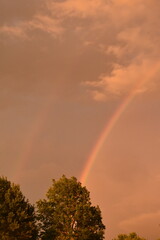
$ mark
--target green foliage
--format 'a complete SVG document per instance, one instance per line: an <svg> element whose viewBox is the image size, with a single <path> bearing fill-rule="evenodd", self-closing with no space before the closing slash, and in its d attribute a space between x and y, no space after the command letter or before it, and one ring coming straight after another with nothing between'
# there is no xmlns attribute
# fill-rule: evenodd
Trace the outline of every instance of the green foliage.
<svg viewBox="0 0 160 240"><path fill-rule="evenodd" d="M134 233L130 233L129 235L123 234L118 235L118 237L112 240L144 240L146 239L139 237L136 233L132 232Z"/></svg>
<svg viewBox="0 0 160 240"><path fill-rule="evenodd" d="M30 239L33 240L37 239L37 228L35 223L35 219L34 208L25 198L20 190L19 186L14 184L13 184L5 178L4 177L0 177L0 239L3 240L26 240Z"/></svg>
<svg viewBox="0 0 160 240"><path fill-rule="evenodd" d="M53 183L47 193L47 199L41 200L37 202L38 215L40 223L41 234L42 240L49 240L53 239L58 240L100 240L104 238L104 231L105 227L102 222L101 212L98 206L96 207L91 205L89 193L86 188L81 186L80 182L77 182L77 179L73 177L68 179L64 176L57 181L53 180Z"/></svg>

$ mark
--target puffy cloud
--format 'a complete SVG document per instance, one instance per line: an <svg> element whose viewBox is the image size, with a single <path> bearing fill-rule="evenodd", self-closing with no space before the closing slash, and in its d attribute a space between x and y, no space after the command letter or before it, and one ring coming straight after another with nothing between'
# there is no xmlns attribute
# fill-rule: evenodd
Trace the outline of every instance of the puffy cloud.
<svg viewBox="0 0 160 240"><path fill-rule="evenodd" d="M107 42L103 41L103 38L99 39L103 50L107 56L114 55L116 59L112 58L112 71L101 74L97 81L87 81L85 85L92 87L90 89L95 100L102 100L117 96L121 96L127 94L135 88L135 93L141 93L149 90L153 90L154 85L156 84L159 77L160 60L158 56L160 49L158 42L160 40L160 36L158 33L159 25L158 12L157 10L160 6L155 4L149 0L145 2L138 0L133 2L125 1L118 1L114 0L109 6L108 11L109 17L106 24L102 28L108 27L108 23L112 24L113 29L109 28L112 36L111 40ZM96 98L102 94L104 98Z"/></svg>
<svg viewBox="0 0 160 240"><path fill-rule="evenodd" d="M160 62L156 62L156 60L155 59L147 60L136 59L138 60L133 62L135 63L125 66L115 65L111 75L110 76L104 75L101 76L99 81L93 82L87 82L86 84L93 87L95 89L99 89L97 90L93 90L92 92L94 99L99 101L102 100L107 99L108 96L121 96L128 93L129 94L130 92L134 92L135 94L142 93L148 90L154 90L157 77L158 71L160 67ZM103 98L97 97L98 96L102 96L103 94Z"/></svg>

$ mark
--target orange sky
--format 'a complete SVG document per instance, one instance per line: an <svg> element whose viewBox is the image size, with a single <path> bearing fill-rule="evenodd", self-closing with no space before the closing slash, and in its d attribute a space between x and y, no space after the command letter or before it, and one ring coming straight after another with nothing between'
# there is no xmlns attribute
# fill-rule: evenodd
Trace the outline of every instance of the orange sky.
<svg viewBox="0 0 160 240"><path fill-rule="evenodd" d="M160 140L160 80L160 22L159 18L160 2L156 0L59 0L0 0L0 8L2 12L0 16L0 117L1 121L0 130L0 151L1 155L0 168L0 174L7 176L10 180L20 184L25 195L33 202L44 196L51 183L52 178L58 179L63 173L67 176L76 176L79 180L87 161L104 128L128 94L137 86L134 97L118 120L95 158L93 166L88 175L86 186L90 190L93 203L100 205L106 227L106 239L111 239L119 233L126 233L135 231L142 236L152 240L160 238L160 209L159 198L160 172L159 152Z"/></svg>

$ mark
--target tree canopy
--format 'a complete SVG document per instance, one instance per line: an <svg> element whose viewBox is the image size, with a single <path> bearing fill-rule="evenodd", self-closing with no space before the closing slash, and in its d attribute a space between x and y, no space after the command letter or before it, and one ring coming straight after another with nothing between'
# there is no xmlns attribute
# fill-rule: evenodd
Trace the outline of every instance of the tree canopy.
<svg viewBox="0 0 160 240"><path fill-rule="evenodd" d="M145 240L145 239L140 237L134 232L127 235L128 234L119 234L117 238L113 239L114 240Z"/></svg>
<svg viewBox="0 0 160 240"><path fill-rule="evenodd" d="M30 239L34 240L37 239L37 225L36 227L34 208L25 198L22 193L18 185L13 184L5 178L4 177L0 177L0 239L3 240L26 240Z"/></svg>
<svg viewBox="0 0 160 240"><path fill-rule="evenodd" d="M44 199L37 202L38 216L40 223L41 232L41 236L43 240L49 240L53 239L58 240L72 240L70 239L79 240L99 240L104 239L104 231L105 227L102 221L101 211L98 206L96 207L91 205L90 196L89 192L86 188L81 186L81 183L76 180L75 176L69 179L64 176L57 181L53 180L53 184L49 189L46 195L47 199Z"/></svg>
<svg viewBox="0 0 160 240"><path fill-rule="evenodd" d="M0 240L38 240L36 239L45 240L104 240L104 235L105 227L102 221L101 212L99 206L94 207L91 203L89 191L79 183L75 177L67 178L63 175L58 181L54 180L46 195L46 199L42 199L37 202L37 210L35 213L35 209L24 196L21 191L19 186L9 181L4 177L0 177ZM112 240L146 240L139 236L134 232L127 234L120 234Z"/></svg>

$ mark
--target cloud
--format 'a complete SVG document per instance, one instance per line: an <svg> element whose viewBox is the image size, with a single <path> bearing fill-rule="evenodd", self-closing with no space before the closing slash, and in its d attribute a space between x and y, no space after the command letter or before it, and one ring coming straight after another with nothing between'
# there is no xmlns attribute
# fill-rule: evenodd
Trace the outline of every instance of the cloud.
<svg viewBox="0 0 160 240"><path fill-rule="evenodd" d="M84 18L89 17L95 17L97 16L97 12L101 11L101 14L104 10L105 9L106 11L108 1L103 2L105 1L101 0L78 0L76 1L72 0L68 0L66 1L62 1L48 2L48 5L52 7L53 12L55 12L59 13L60 16L67 17L80 17Z"/></svg>
<svg viewBox="0 0 160 240"><path fill-rule="evenodd" d="M115 65L113 70L111 76L103 75L100 77L99 81L93 82L86 82L86 84L97 90L93 90L91 93L93 94L93 98L96 100L100 101L109 98L107 97L121 96L131 93L139 94L149 90L153 91L155 87L155 81L153 80L157 79L157 77L158 71L160 67L160 62L156 62L153 58L153 60L137 59L138 60L128 66ZM104 96L102 97L96 97L98 96Z"/></svg>
<svg viewBox="0 0 160 240"><path fill-rule="evenodd" d="M141 0L137 0L130 2L126 0L115 0L109 1L99 0L85 0L47 1L41 0L40 4L35 0L31 9L26 4L26 12L23 17L19 8L22 10L20 2L17 0L17 5L20 8L15 7L10 16L3 18L1 25L0 32L3 37L2 40L3 44L10 44L10 40L23 41L16 44L19 52L19 46L24 43L34 50L30 53L33 59L37 57L37 51L40 56L32 65L35 66L35 62L39 65L33 69L27 69L27 75L39 68L40 72L46 72L40 75L40 82L42 77L47 74L47 78L53 78L55 73L54 81L62 81L65 86L66 79L71 79L70 75L73 75L79 85L79 90L83 84L83 96L87 91L87 94L97 101L104 101L123 96L135 89L135 93L143 93L149 90L153 91L158 82L159 75L158 71L160 63L159 56L159 48L160 34L158 33L159 25L159 12L160 4L155 1L146 0L145 3ZM95 56L86 56L90 52L94 52ZM10 9L7 3L5 5L5 11ZM52 57L49 52L49 48L53 49ZM64 70L64 76L61 71L57 72L60 68ZM82 67L87 60L87 67ZM54 61L55 68L50 67ZM76 66L71 68L73 61ZM21 61L25 56L20 56ZM92 68L92 72L88 70ZM43 64L45 69L42 68ZM16 48L14 44L15 52Z"/></svg>
<svg viewBox="0 0 160 240"><path fill-rule="evenodd" d="M25 33L23 28L21 27L16 27L18 26L14 27L5 25L6 26L2 26L0 29L0 33L4 35L7 35L11 37L27 39L27 37Z"/></svg>
<svg viewBox="0 0 160 240"><path fill-rule="evenodd" d="M60 27L59 21L50 17L46 15L42 15L38 14L40 15L35 15L32 20L26 21L22 21L18 23L15 25L6 25L6 24L1 27L0 28L0 33L9 37L21 38L22 39L27 40L31 40L35 34L33 33L38 30L51 35L54 37L56 37L60 35L63 31L63 29L61 25Z"/></svg>
<svg viewBox="0 0 160 240"><path fill-rule="evenodd" d="M160 39L160 35L157 31L160 26L157 9L154 9L160 7L148 0L145 4L139 0L133 2L123 1L115 1L110 4L108 9L107 9L109 17L107 20L113 27L113 29L109 28L112 36L112 41L104 42L102 38L97 41L101 41L99 44L108 57L113 55L116 58L112 58L112 68L111 72L102 73L96 81L87 81L86 84L89 87L91 94L95 100L102 101L107 100L111 98L128 94L135 89L135 93L143 93L147 91L153 91L159 77L160 60L157 54L160 50L158 42ZM105 26L102 25L104 29L108 27L108 22ZM96 97L104 95L101 97Z"/></svg>
<svg viewBox="0 0 160 240"><path fill-rule="evenodd" d="M0 24L1 26L6 25L13 25L21 21L27 21L29 20L37 13L42 9L43 1L44 0L27 0L29 1L21 0L17 0L10 2L12 1L8 0L2 1L4 0L0 1L0 7L1 11L0 20Z"/></svg>

